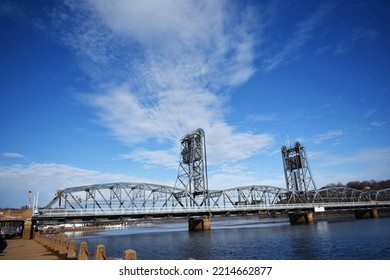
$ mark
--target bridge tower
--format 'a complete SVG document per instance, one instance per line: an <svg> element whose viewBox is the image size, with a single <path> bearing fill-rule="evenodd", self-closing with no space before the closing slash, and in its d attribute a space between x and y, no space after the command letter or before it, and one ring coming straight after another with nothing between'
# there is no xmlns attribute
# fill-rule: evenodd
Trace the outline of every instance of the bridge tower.
<svg viewBox="0 0 390 280"><path fill-rule="evenodd" d="M311 189L316 190L316 185L309 166L306 154L305 149L299 142L295 142L295 146L287 148L285 145L281 149L283 161L285 178L286 182L286 186L289 191L296 192L306 192Z"/></svg>
<svg viewBox="0 0 390 280"><path fill-rule="evenodd" d="M181 154L178 173L175 187L184 187L185 191L186 192L176 193L177 198L185 207L200 208L205 208L210 205L209 201L208 188L207 168L206 153L205 134L203 129L200 128L184 136L181 140Z"/></svg>
<svg viewBox="0 0 390 280"><path fill-rule="evenodd" d="M289 192L288 203L302 203L311 202L312 198L309 194L309 190L316 190L316 185L309 166L305 150L305 148L297 141L294 146L288 148L284 146L281 148L284 170L286 185ZM290 224L312 223L314 222L313 213L310 209L309 211L297 211L289 213Z"/></svg>
<svg viewBox="0 0 390 280"><path fill-rule="evenodd" d="M299 142L296 142L294 146L287 148L286 146L282 146L281 150L283 162L286 185L287 189L293 194L297 197L306 198L306 193L310 190L316 190L316 185L309 166L306 154L305 149Z"/></svg>

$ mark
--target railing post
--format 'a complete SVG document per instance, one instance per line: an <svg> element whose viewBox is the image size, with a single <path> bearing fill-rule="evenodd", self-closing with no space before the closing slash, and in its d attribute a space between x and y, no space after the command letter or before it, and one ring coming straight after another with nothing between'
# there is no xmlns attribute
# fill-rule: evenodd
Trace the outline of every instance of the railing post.
<svg viewBox="0 0 390 280"><path fill-rule="evenodd" d="M43 235L45 236L45 246L50 248L52 240L52 236L51 236L47 234Z"/></svg>
<svg viewBox="0 0 390 280"><path fill-rule="evenodd" d="M84 241L80 243L80 246L78 254L78 260L88 260L88 243Z"/></svg>
<svg viewBox="0 0 390 280"><path fill-rule="evenodd" d="M67 258L70 259L75 259L77 255L76 254L76 241L74 240L70 240L67 254Z"/></svg>
<svg viewBox="0 0 390 280"><path fill-rule="evenodd" d="M58 252L60 250L61 242L62 235L58 234L55 235L55 240L54 249L53 247L54 251Z"/></svg>
<svg viewBox="0 0 390 280"><path fill-rule="evenodd" d="M99 244L98 246L97 244L95 255L95 260L105 260L107 259L105 250L105 246L101 244Z"/></svg>
<svg viewBox="0 0 390 280"><path fill-rule="evenodd" d="M123 256L123 260L137 260L136 251L131 249L127 249L129 250L124 251Z"/></svg>
<svg viewBox="0 0 390 280"><path fill-rule="evenodd" d="M64 234L62 234L61 243L59 251L59 254L64 255L62 254L67 254L68 248L68 235Z"/></svg>
<svg viewBox="0 0 390 280"><path fill-rule="evenodd" d="M56 242L56 239L54 235L52 234L51 233L50 242L49 248L53 250L54 250Z"/></svg>

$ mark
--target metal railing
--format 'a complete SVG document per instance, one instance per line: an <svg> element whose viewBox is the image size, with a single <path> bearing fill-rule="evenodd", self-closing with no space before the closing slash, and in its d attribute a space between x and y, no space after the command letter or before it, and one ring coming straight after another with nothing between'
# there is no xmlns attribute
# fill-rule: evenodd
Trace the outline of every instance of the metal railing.
<svg viewBox="0 0 390 280"><path fill-rule="evenodd" d="M142 215L146 216L161 215L169 216L174 214L183 216L204 213L211 213L213 214L233 212L246 212L265 211L298 210L308 210L318 208L332 209L333 208L347 209L356 208L379 207L390 207L390 201L373 201L371 202L349 202L327 203L305 203L283 204L261 205L238 205L234 207L183 208L163 208L159 209L151 208L138 209L110 208L82 209L75 210L71 209L45 209L34 214L35 217L57 217L78 217L91 216L115 216L119 215L124 216L136 216Z"/></svg>

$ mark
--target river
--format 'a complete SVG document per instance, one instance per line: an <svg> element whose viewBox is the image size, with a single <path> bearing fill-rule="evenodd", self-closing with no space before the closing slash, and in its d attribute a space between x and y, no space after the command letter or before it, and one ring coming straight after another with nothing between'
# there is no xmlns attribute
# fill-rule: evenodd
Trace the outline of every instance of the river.
<svg viewBox="0 0 390 280"><path fill-rule="evenodd" d="M240 219L212 220L211 231L189 232L187 223L157 224L147 223L142 225L97 231L75 232L69 233L69 239L75 239L77 243L84 241L88 242L89 251L94 251L97 244L104 244L106 248L106 256L111 259L121 259L123 252L128 249L136 250L138 260L182 260L190 258L202 260L339 260L390 260L390 217L375 219L327 219L318 220L315 224L301 225L290 225L288 219L282 218L256 219Z"/></svg>

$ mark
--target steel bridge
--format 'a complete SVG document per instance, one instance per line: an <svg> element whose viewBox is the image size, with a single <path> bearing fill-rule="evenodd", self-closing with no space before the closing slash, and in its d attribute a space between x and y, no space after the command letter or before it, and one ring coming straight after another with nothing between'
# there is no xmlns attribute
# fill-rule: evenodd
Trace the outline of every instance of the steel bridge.
<svg viewBox="0 0 390 280"><path fill-rule="evenodd" d="M192 198L185 195L185 190L161 185L142 183L122 183L98 184L67 188L59 191L54 199L46 206L40 209L34 216L36 220L61 220L102 218L121 219L167 218L172 217L199 217L213 215L227 216L269 212L314 211L321 209L328 211L344 209L355 210L369 208L381 208L390 207L390 189L375 191L364 191L348 188L327 188L301 193L292 192L285 189L271 186L257 185L247 186L217 191L209 191L210 205L206 207L200 203L196 205L188 206Z"/></svg>
<svg viewBox="0 0 390 280"><path fill-rule="evenodd" d="M43 208L35 209L33 217L33 221L40 223L50 221L64 222L75 221L120 221L145 219L184 218L190 219L215 216L225 216L270 213L311 213L321 211L355 210L359 211L386 208L390 208L390 189L376 190L360 190L337 187L317 189L309 167L304 147L297 142L291 147L282 146L281 150L287 188L263 185L240 186L222 190L208 190L205 136L203 129L199 129L184 136L181 141L181 159L175 187L155 184L123 182L72 187L59 190L53 200Z"/></svg>

